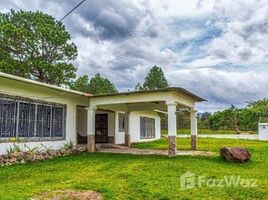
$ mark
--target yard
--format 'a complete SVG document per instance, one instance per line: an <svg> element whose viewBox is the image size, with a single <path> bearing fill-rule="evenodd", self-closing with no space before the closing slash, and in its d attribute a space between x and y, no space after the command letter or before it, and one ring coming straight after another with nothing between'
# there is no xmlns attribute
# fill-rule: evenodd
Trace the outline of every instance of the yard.
<svg viewBox="0 0 268 200"><path fill-rule="evenodd" d="M222 161L218 156L212 157L199 157L181 156L171 159L164 156L146 156L115 154L93 153L95 154L82 154L78 156L60 157L50 160L33 164L18 165L14 166L0 168L0 199L27 199L40 193L48 191L69 189L86 190L93 190L101 192L105 199L242 199L268 199L268 146L266 142L239 140L199 139L199 150L207 150L218 152L220 147L224 145L229 146L244 146L249 148L252 153L252 161L246 164L232 164ZM234 187L212 188L205 186L198 188L182 190L181 191L179 177L187 171L189 171L198 175L204 175L211 178L223 178L224 175L239 175L243 178L257 179L257 183L258 187L254 188ZM135 144L134 147L141 148L147 148L166 149L168 144L163 140L153 142L140 144ZM178 149L189 149L190 143L190 139L178 139Z"/></svg>

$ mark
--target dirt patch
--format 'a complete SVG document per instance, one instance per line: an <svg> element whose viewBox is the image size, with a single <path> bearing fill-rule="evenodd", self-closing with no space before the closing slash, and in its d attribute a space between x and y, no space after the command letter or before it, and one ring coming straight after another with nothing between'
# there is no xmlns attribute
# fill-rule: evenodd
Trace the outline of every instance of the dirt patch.
<svg viewBox="0 0 268 200"><path fill-rule="evenodd" d="M32 198L30 199L33 200L102 200L102 194L94 191L87 191L69 190L63 190L63 191L45 192L39 194Z"/></svg>

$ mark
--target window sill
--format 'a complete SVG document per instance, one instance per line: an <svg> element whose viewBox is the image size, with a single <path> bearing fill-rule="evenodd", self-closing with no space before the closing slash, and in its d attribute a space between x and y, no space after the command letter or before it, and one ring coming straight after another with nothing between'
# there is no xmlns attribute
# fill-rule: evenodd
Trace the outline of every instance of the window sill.
<svg viewBox="0 0 268 200"><path fill-rule="evenodd" d="M66 139L63 137L57 137L53 138L28 138L26 139L20 138L21 141L19 143L35 142L48 142L59 141L63 141ZM0 138L0 143L15 143L10 140L13 138Z"/></svg>

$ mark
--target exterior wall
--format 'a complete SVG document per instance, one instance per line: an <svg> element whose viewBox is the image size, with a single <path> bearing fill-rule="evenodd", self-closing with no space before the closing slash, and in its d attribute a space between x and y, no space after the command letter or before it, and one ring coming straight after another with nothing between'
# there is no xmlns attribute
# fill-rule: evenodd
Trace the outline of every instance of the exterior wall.
<svg viewBox="0 0 268 200"><path fill-rule="evenodd" d="M153 140L160 139L161 136L160 131L161 133L160 119L159 115L155 112L151 111L134 111L130 113L129 117L130 123L129 122L130 138L132 143L135 142L142 142L149 141ZM141 139L140 136L140 117L147 117L154 118L155 120L155 138L153 139Z"/></svg>
<svg viewBox="0 0 268 200"><path fill-rule="evenodd" d="M260 123L259 122L258 127L259 140L266 141L268 141L268 123Z"/></svg>
<svg viewBox="0 0 268 200"><path fill-rule="evenodd" d="M27 145L32 147L36 146L40 146L42 144L48 147L58 148L63 145L67 141L72 141L76 143L76 116L77 106L80 105L87 106L89 103L89 98L81 96L67 93L48 88L18 81L4 78L0 78L0 94L2 94L27 98L35 100L39 100L53 103L57 103L66 105L66 127L65 140L60 141L28 142ZM6 153L7 148L14 144L10 143L0 143L0 154Z"/></svg>
<svg viewBox="0 0 268 200"><path fill-rule="evenodd" d="M122 112L115 111L115 144L125 144L125 133L124 131L120 131L119 128L119 113L124 113Z"/></svg>

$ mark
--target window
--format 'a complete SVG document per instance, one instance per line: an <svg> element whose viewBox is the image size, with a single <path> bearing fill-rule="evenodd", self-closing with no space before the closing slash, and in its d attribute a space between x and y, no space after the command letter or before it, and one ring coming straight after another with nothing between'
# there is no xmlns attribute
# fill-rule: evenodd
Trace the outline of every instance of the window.
<svg viewBox="0 0 268 200"><path fill-rule="evenodd" d="M140 129L141 139L146 139L155 138L155 119L153 118L144 117L140 117Z"/></svg>
<svg viewBox="0 0 268 200"><path fill-rule="evenodd" d="M65 137L65 106L54 105L47 103L38 103L21 100L18 100L10 98L0 98L0 138L4 138L19 137L24 139L35 140L46 140L61 139Z"/></svg>
<svg viewBox="0 0 268 200"><path fill-rule="evenodd" d="M125 115L123 114L119 114L119 131L124 131L125 129Z"/></svg>

